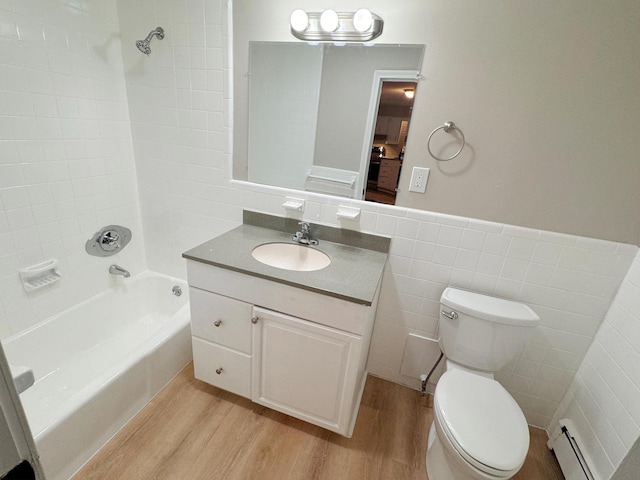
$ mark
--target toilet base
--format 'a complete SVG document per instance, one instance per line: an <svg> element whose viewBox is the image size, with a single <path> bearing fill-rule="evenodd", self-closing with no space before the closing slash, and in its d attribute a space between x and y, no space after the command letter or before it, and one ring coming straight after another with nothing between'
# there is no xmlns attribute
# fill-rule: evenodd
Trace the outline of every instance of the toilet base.
<svg viewBox="0 0 640 480"><path fill-rule="evenodd" d="M443 446L437 434L434 420L429 431L428 442L428 446L426 454L426 469L429 480L506 480L512 477L498 477L481 472L469 465L464 469L453 459L449 455Z"/></svg>

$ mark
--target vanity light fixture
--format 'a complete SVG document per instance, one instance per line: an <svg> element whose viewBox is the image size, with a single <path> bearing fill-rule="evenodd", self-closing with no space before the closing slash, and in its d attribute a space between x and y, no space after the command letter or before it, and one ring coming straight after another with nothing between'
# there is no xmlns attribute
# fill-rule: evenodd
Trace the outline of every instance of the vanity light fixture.
<svg viewBox="0 0 640 480"><path fill-rule="evenodd" d="M320 17L320 26L322 30L329 33L334 31L338 28L339 24L339 18L337 13L333 10L328 9L328 10L323 11Z"/></svg>
<svg viewBox="0 0 640 480"><path fill-rule="evenodd" d="M293 31L300 32L306 30L309 24L309 19L307 13L299 9L294 11L291 15L290 20L290 24Z"/></svg>
<svg viewBox="0 0 640 480"><path fill-rule="evenodd" d="M360 9L355 12L353 19L353 24L355 29L359 32L363 33L367 31L372 27L373 23L373 15L369 10L365 9Z"/></svg>
<svg viewBox="0 0 640 480"><path fill-rule="evenodd" d="M415 93L414 89L404 89L404 93L406 97L410 99L414 98Z"/></svg>
<svg viewBox="0 0 640 480"><path fill-rule="evenodd" d="M292 35L298 39L310 42L369 42L381 35L384 23L383 19L366 9L360 9L355 12L338 12L329 9L322 12L308 12L298 9L291 14L290 21Z"/></svg>

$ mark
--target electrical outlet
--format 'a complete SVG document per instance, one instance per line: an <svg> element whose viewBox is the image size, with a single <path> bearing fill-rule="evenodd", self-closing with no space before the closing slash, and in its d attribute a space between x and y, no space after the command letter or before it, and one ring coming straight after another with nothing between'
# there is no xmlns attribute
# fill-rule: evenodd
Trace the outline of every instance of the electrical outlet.
<svg viewBox="0 0 640 480"><path fill-rule="evenodd" d="M430 169L421 167L413 167L411 178L410 182L409 191L414 192L421 193L425 193L428 178Z"/></svg>

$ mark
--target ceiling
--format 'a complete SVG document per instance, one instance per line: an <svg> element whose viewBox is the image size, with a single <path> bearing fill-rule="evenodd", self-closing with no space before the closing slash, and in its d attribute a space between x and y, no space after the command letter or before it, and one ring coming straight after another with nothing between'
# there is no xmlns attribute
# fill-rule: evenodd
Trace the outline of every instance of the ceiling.
<svg viewBox="0 0 640 480"><path fill-rule="evenodd" d="M396 105L400 106L411 107L413 103L413 99L408 99L404 93L404 89L416 89L416 82L384 82L383 85L380 100L380 105Z"/></svg>

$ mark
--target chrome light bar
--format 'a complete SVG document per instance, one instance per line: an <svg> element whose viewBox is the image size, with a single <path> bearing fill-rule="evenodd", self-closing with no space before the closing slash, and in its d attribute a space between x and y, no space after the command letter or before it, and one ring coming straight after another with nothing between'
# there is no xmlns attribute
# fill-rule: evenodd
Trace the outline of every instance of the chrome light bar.
<svg viewBox="0 0 640 480"><path fill-rule="evenodd" d="M297 10L292 13L290 21L292 35L299 39L310 42L368 42L380 36L382 32L384 23L382 18L366 9L361 9L355 12L336 12L332 10L326 10L322 12L306 12L302 10Z"/></svg>

